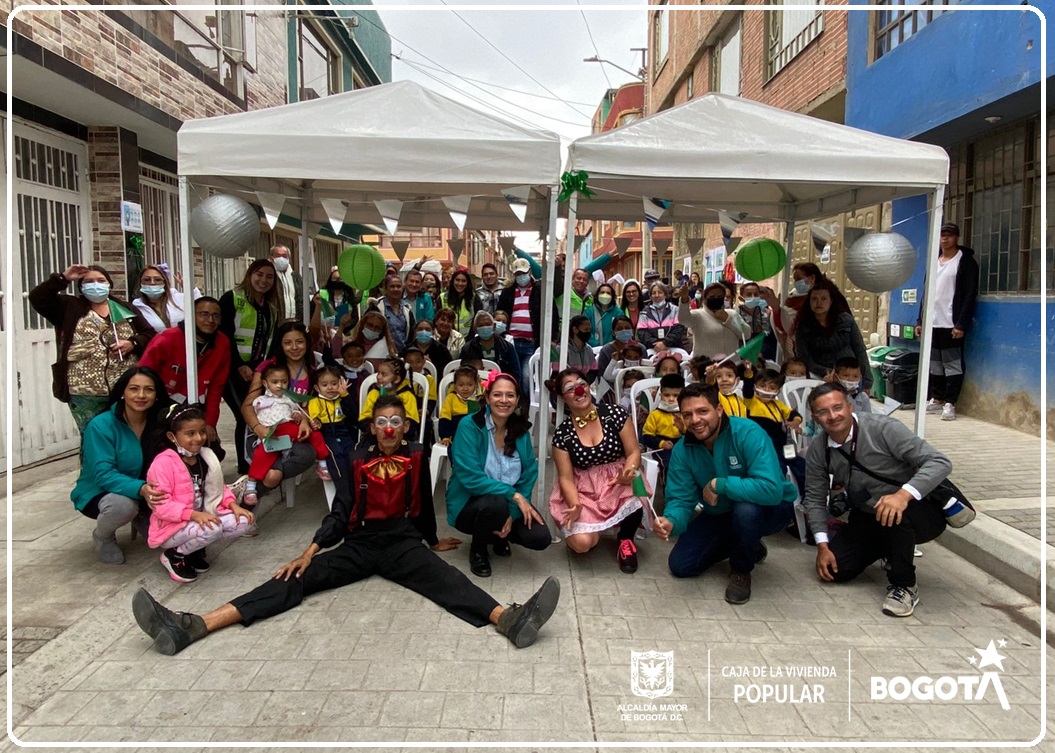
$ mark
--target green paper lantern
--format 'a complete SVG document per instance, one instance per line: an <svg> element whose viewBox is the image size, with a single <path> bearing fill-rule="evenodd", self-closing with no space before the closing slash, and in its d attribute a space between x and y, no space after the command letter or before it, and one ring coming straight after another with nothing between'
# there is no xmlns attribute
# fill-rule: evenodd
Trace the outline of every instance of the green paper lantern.
<svg viewBox="0 0 1055 753"><path fill-rule="evenodd" d="M772 277L780 272L786 266L786 253L784 248L774 240L763 238L751 240L743 244L737 251L735 257L735 267L738 273L747 280L758 282Z"/></svg>
<svg viewBox="0 0 1055 753"><path fill-rule="evenodd" d="M353 289L364 291L372 290L384 279L386 272L386 265L380 252L373 246L358 244L347 247L338 258L338 269L342 280Z"/></svg>

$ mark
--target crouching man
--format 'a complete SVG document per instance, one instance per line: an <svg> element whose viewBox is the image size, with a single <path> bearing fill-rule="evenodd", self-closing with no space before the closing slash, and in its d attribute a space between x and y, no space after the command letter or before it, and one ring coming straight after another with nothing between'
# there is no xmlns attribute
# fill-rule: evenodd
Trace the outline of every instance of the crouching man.
<svg viewBox="0 0 1055 753"><path fill-rule="evenodd" d="M820 579L830 582L850 581L882 557L887 560L889 585L881 611L892 617L909 617L919 601L914 562L915 546L940 536L949 520L961 525L966 521L953 517L974 518L974 510L952 501L947 509L928 497L951 472L951 461L895 419L875 414L854 414L844 386L830 383L818 386L810 393L809 404L813 419L823 430L807 448L805 508L817 545L816 566ZM827 525L830 514L837 517L849 509L849 521L829 538Z"/></svg>
<svg viewBox="0 0 1055 753"><path fill-rule="evenodd" d="M307 595L344 586L376 574L421 594L477 628L490 623L519 648L530 646L555 609L560 593L559 581L551 577L522 605L503 606L433 552L456 548L458 539L438 540L428 460L421 445L402 441L407 424L403 406L397 396L381 396L373 406L371 429L375 442L352 452L342 473L335 480L337 490L333 506L305 552L278 570L272 580L204 615L169 611L141 588L133 597L133 612L138 625L153 639L156 651L171 656L212 632L236 623L247 625L297 606Z"/></svg>

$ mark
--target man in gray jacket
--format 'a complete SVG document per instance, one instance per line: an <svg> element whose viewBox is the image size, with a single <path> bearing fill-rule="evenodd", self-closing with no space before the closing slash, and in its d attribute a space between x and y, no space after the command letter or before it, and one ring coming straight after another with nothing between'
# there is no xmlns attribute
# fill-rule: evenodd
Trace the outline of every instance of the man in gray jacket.
<svg viewBox="0 0 1055 753"><path fill-rule="evenodd" d="M875 414L854 414L846 392L840 384L826 383L815 388L808 397L812 418L825 430L807 448L805 507L817 546L816 567L821 580L842 582L851 580L880 558L887 559L889 585L882 609L885 614L897 617L909 617L919 601L914 562L915 545L933 540L945 530L947 517L939 504L926 498L951 472L950 460L895 419ZM839 515L839 504L850 511L848 522L829 538L827 531L829 493L832 498L833 514Z"/></svg>

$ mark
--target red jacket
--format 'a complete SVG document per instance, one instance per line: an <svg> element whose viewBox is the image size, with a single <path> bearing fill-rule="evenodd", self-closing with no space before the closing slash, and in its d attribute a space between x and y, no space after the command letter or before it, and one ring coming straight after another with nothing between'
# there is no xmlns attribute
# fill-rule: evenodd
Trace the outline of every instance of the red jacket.
<svg viewBox="0 0 1055 753"><path fill-rule="evenodd" d="M181 325L164 330L153 337L138 364L151 368L159 374L170 396L175 394L187 397L185 337L184 329ZM198 386L199 400L204 402L206 423L214 428L219 420L220 403L230 368L231 352L228 338L218 331L212 344L198 356Z"/></svg>

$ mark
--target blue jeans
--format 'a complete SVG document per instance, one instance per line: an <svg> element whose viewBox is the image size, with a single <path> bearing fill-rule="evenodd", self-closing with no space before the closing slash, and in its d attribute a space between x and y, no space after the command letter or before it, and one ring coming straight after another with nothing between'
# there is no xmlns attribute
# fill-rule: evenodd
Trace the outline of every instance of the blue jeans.
<svg viewBox="0 0 1055 753"><path fill-rule="evenodd" d="M513 337L513 345L519 361L521 373L520 380L521 393L527 395L530 389L531 379L529 368L529 361L537 348L532 339Z"/></svg>
<svg viewBox="0 0 1055 753"><path fill-rule="evenodd" d="M674 577L693 577L701 574L714 564L729 558L732 571L749 574L762 554L761 537L781 532L794 516L792 502L784 502L775 506L764 506L746 502L736 502L730 512L715 515L703 513L690 522L686 530L679 538L669 556L668 564Z"/></svg>

